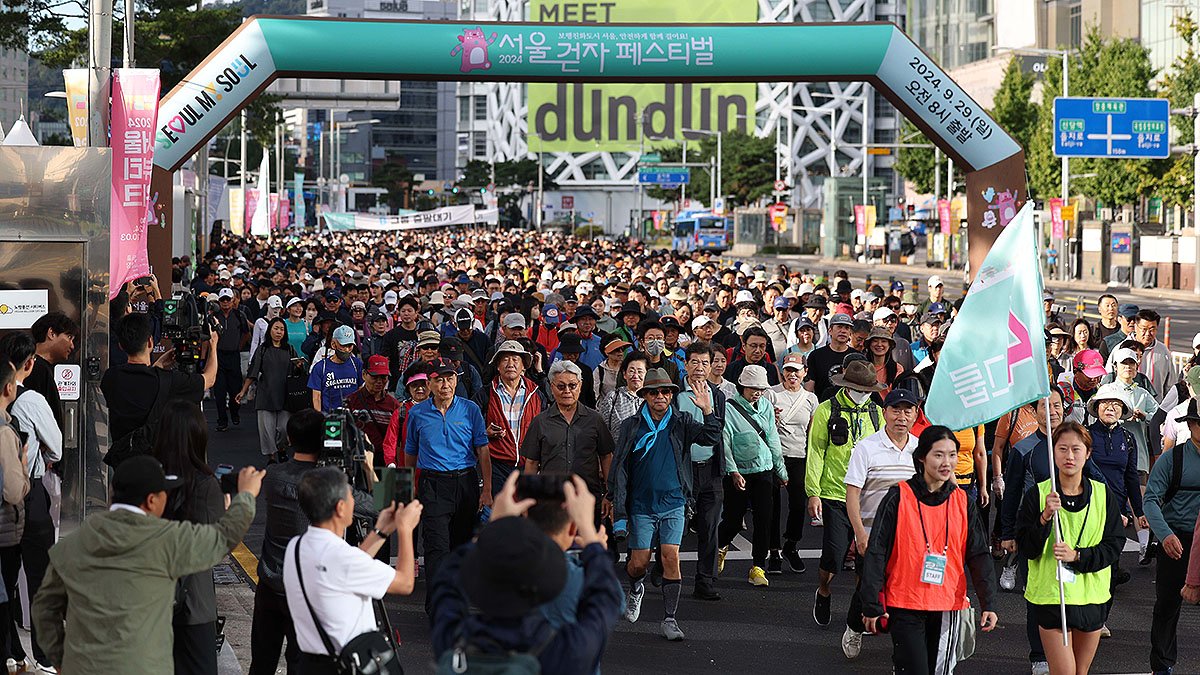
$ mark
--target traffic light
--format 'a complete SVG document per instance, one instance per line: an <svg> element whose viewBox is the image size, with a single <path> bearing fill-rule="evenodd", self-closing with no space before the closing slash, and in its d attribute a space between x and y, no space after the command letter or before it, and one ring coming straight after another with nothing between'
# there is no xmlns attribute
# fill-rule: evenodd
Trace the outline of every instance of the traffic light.
<svg viewBox="0 0 1200 675"><path fill-rule="evenodd" d="M435 193L434 189L431 188L427 190L427 194L432 197Z"/></svg>
<svg viewBox="0 0 1200 675"><path fill-rule="evenodd" d="M486 195L488 191L486 187L482 187L481 189L480 187L480 194L485 195Z"/></svg>
<svg viewBox="0 0 1200 675"><path fill-rule="evenodd" d="M455 185L452 189L452 193L454 194L458 194L459 190L460 189L456 186Z"/></svg>

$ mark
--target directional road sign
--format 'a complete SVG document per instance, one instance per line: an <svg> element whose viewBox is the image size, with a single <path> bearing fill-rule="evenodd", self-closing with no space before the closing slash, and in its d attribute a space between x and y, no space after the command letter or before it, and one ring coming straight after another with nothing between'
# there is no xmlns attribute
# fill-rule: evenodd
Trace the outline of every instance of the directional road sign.
<svg viewBox="0 0 1200 675"><path fill-rule="evenodd" d="M690 183L690 170L686 167L664 167L662 168L639 168L638 180L640 184L669 185L677 186Z"/></svg>
<svg viewBox="0 0 1200 675"><path fill-rule="evenodd" d="M1167 99L1063 98L1054 99L1054 155L1062 157L1138 158L1166 158L1170 155L1169 132L1170 105Z"/></svg>

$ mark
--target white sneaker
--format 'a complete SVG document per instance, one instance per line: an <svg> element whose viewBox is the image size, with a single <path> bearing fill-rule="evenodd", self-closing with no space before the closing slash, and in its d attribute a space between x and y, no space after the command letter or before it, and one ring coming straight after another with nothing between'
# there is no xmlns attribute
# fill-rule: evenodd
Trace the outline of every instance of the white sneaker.
<svg viewBox="0 0 1200 675"><path fill-rule="evenodd" d="M21 672L22 666L24 664L20 664L14 659L8 658L6 662L6 668L7 672L11 675Z"/></svg>
<svg viewBox="0 0 1200 675"><path fill-rule="evenodd" d="M35 667L26 672L35 673L39 675L58 675L57 669L48 664L37 663Z"/></svg>
<svg viewBox="0 0 1200 675"><path fill-rule="evenodd" d="M1100 638L1108 638L1112 637L1112 633L1108 626L1105 623L1100 630Z"/></svg>
<svg viewBox="0 0 1200 675"><path fill-rule="evenodd" d="M631 623L635 623L638 619L640 615L641 604L645 593L645 586L641 585L641 592L635 593L634 589L631 587L626 596L626 604L625 619Z"/></svg>
<svg viewBox="0 0 1200 675"><path fill-rule="evenodd" d="M1017 567L1014 565L1003 566L1000 578L1000 587L1006 591L1013 591L1016 586L1016 577Z"/></svg>
<svg viewBox="0 0 1200 675"><path fill-rule="evenodd" d="M1032 662L1031 671L1031 675L1049 675L1050 671L1047 661Z"/></svg>
<svg viewBox="0 0 1200 675"><path fill-rule="evenodd" d="M841 643L843 651L847 659L852 660L856 659L861 653L863 634L852 630L848 625L842 636Z"/></svg>

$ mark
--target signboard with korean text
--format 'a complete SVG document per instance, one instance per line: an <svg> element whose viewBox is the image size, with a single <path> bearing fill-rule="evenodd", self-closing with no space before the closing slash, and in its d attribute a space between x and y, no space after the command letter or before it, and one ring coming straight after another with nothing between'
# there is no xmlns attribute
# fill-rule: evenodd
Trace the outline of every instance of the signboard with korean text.
<svg viewBox="0 0 1200 675"><path fill-rule="evenodd" d="M111 125L112 171L110 270L110 299L119 293L125 282L150 273L146 238L151 197L150 186L154 149L153 142L159 93L159 71L151 69L122 69L113 71Z"/></svg>
<svg viewBox="0 0 1200 675"><path fill-rule="evenodd" d="M638 178L638 183L674 187L690 183L690 170L686 167L664 167L660 169L639 167Z"/></svg>
<svg viewBox="0 0 1200 675"><path fill-rule="evenodd" d="M0 330L15 329L27 329L32 327L33 323L49 311L48 290L2 290L0 294Z"/></svg>
<svg viewBox="0 0 1200 675"><path fill-rule="evenodd" d="M330 230L335 231L367 230L374 231L394 231L466 224L477 222L477 213L472 205L456 205L422 212L418 212L402 215L379 216L371 214L355 213L325 213L324 218Z"/></svg>
<svg viewBox="0 0 1200 675"><path fill-rule="evenodd" d="M76 364L56 364L54 368L55 384L61 400L66 401L76 401L80 399L81 379L81 367Z"/></svg>
<svg viewBox="0 0 1200 675"><path fill-rule="evenodd" d="M1166 158L1170 156L1169 127L1170 105L1168 99L1058 97L1054 99L1054 155L1060 157L1136 158Z"/></svg>

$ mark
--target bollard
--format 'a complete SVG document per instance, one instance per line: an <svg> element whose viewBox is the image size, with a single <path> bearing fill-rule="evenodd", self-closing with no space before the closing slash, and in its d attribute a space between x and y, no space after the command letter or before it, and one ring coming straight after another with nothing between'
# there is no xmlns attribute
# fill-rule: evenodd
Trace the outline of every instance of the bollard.
<svg viewBox="0 0 1200 675"><path fill-rule="evenodd" d="M872 281L872 275L870 274L866 274L865 277L865 284L864 288L870 288Z"/></svg>

